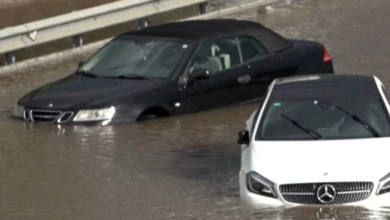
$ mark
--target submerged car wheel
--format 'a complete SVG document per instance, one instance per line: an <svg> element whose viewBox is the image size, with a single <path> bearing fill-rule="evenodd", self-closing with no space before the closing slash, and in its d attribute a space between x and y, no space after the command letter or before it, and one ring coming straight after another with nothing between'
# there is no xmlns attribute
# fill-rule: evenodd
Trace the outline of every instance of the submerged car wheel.
<svg viewBox="0 0 390 220"><path fill-rule="evenodd" d="M153 119L158 118L158 116L153 114L142 114L138 119L138 121L145 121Z"/></svg>

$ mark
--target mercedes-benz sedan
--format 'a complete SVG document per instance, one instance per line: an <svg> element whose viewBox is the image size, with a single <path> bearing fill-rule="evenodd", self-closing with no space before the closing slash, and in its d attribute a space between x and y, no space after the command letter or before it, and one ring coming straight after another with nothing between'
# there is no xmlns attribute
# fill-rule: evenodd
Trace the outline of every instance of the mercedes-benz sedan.
<svg viewBox="0 0 390 220"><path fill-rule="evenodd" d="M239 133L239 142L242 146L242 161L240 173L240 192L242 200L252 205L267 205L271 206L294 205L327 205L342 204L386 206L390 205L390 168L388 154L390 146L389 103L385 88L378 78L362 76L346 76L317 75L313 76L280 79L274 81L269 88L266 100L247 122L247 130Z"/></svg>

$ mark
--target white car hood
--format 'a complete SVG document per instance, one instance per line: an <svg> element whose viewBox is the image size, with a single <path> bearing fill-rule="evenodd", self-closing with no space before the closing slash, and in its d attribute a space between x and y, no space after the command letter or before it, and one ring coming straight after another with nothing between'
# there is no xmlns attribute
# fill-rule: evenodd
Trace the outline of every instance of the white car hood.
<svg viewBox="0 0 390 220"><path fill-rule="evenodd" d="M249 149L249 170L257 172L264 177L277 184L292 183L325 182L360 181L371 181L376 183L382 178L390 172L390 138L372 138L370 139L340 140L320 141L287 141L283 142L279 141L263 141L255 142Z"/></svg>

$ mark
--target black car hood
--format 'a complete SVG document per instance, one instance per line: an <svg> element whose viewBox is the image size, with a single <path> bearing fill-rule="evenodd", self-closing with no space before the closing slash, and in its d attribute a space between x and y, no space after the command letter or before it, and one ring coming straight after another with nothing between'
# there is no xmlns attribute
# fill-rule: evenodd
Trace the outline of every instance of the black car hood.
<svg viewBox="0 0 390 220"><path fill-rule="evenodd" d="M48 109L67 110L92 109L108 107L124 101L124 99L129 100L134 96L138 96L142 93L153 95L148 92L152 89L165 82L161 80L125 79L105 78L97 78L76 74L42 87L28 94L20 100L19 104L32 109Z"/></svg>

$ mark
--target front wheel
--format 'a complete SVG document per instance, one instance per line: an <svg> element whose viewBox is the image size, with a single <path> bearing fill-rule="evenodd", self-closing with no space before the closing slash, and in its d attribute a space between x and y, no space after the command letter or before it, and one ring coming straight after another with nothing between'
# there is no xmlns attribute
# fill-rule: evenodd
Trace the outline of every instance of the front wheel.
<svg viewBox="0 0 390 220"><path fill-rule="evenodd" d="M138 119L138 121L145 121L157 118L159 116L152 114L142 114Z"/></svg>

